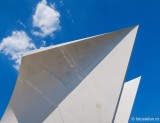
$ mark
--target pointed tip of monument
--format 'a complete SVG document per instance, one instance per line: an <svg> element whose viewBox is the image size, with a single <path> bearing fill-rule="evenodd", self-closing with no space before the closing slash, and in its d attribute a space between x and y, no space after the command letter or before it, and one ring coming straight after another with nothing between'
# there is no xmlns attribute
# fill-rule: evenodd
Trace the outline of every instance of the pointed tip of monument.
<svg viewBox="0 0 160 123"><path fill-rule="evenodd" d="M139 28L139 24L133 26L127 27L133 29L137 28L138 29Z"/></svg>
<svg viewBox="0 0 160 123"><path fill-rule="evenodd" d="M139 24L135 26L135 27L139 28Z"/></svg>
<svg viewBox="0 0 160 123"><path fill-rule="evenodd" d="M127 28L121 29L121 31L128 32L128 35L130 33L136 37L139 27L139 25L133 25L135 26L131 26ZM135 40L134 39L134 41L135 41Z"/></svg>
<svg viewBox="0 0 160 123"><path fill-rule="evenodd" d="M138 30L139 29L139 25L136 25L132 28Z"/></svg>
<svg viewBox="0 0 160 123"><path fill-rule="evenodd" d="M139 28L139 24L137 25L133 25L135 26L128 27L129 29L134 30L137 32Z"/></svg>
<svg viewBox="0 0 160 123"><path fill-rule="evenodd" d="M132 26L131 26L119 29L120 30L112 31L114 32L105 33L106 35L110 33L123 32L127 33L126 34L126 35L130 33L131 31L132 33L132 34L136 35L138 31L139 25L140 24Z"/></svg>
<svg viewBox="0 0 160 123"><path fill-rule="evenodd" d="M140 83L142 76L140 76L134 79L138 81L138 83Z"/></svg>
<svg viewBox="0 0 160 123"><path fill-rule="evenodd" d="M125 28L119 29L122 30L127 30L131 31L134 30L138 31L139 25L140 24L136 25Z"/></svg>
<svg viewBox="0 0 160 123"><path fill-rule="evenodd" d="M139 77L137 77L127 82L124 83L128 84L133 83L138 83L139 84L141 80L142 75L141 77L140 75Z"/></svg>
<svg viewBox="0 0 160 123"><path fill-rule="evenodd" d="M139 27L139 24L132 26L134 28Z"/></svg>

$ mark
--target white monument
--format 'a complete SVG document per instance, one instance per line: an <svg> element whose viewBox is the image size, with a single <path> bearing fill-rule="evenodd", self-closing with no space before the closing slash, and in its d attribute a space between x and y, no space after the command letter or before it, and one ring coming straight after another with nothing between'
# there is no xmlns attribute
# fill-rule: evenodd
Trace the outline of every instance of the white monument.
<svg viewBox="0 0 160 123"><path fill-rule="evenodd" d="M91 37L53 46L46 48L33 51L26 54L22 57L22 62L15 88L8 107L0 123L75 123L127 123L130 115L140 80L140 77L124 84L124 80L135 39L138 27L137 26L117 31Z"/></svg>

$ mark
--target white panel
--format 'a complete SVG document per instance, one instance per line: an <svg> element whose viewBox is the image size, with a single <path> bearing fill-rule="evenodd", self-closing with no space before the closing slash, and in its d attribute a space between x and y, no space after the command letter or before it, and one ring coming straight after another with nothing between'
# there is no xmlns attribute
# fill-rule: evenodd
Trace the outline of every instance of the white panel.
<svg viewBox="0 0 160 123"><path fill-rule="evenodd" d="M70 43L66 43L52 48L47 48L43 50L36 52L30 53L22 58L22 63L19 75L13 95L9 104L13 110L17 118L20 123L37 123L44 121L50 114L55 112L58 104L60 104L61 112L64 113L64 116L67 121L63 121L66 123L78 122L87 123L98 123L111 122L115 109L126 71L137 31L137 27L130 28L114 32L80 40L80 41Z"/></svg>
<svg viewBox="0 0 160 123"><path fill-rule="evenodd" d="M61 112L62 114L63 119L63 123L84 123L79 120L75 119L75 117L71 116L66 112Z"/></svg>
<svg viewBox="0 0 160 123"><path fill-rule="evenodd" d="M83 123L107 123L105 122L111 123L114 115L118 100L121 89L126 72L131 53L134 42L134 41L136 34L137 28L135 28L109 53L107 57L105 57L103 61L98 64L79 85L76 89L72 91L70 95L61 103L59 107L62 112L66 112L71 116L75 118ZM65 122L68 123L70 122Z"/></svg>
<svg viewBox="0 0 160 123"><path fill-rule="evenodd" d="M129 119L132 109L136 95L140 81L141 77L139 77L137 78L125 83L123 89L121 97L118 108L115 119L115 122L113 123L128 123Z"/></svg>

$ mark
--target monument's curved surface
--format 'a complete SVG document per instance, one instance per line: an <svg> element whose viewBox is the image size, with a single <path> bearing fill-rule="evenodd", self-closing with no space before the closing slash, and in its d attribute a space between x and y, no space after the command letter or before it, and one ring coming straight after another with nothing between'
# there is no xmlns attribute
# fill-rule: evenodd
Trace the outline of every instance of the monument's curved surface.
<svg viewBox="0 0 160 123"><path fill-rule="evenodd" d="M137 26L114 32L91 37L75 41L54 46L42 49L27 53L23 56L19 74L13 94L9 104L9 106L13 111L16 118L19 123L91 123L110 123L120 121L116 120L117 112L121 112L121 109L119 109L119 104L123 105L120 100L123 94L121 89L124 88L124 80L129 61L134 43L138 27ZM129 103L132 104L128 106L130 110L125 113L130 114L132 106L134 101L135 91L133 91L134 95L132 99ZM133 88L135 90L139 87ZM12 121L7 123L13 123ZM127 115L127 119L129 116Z"/></svg>

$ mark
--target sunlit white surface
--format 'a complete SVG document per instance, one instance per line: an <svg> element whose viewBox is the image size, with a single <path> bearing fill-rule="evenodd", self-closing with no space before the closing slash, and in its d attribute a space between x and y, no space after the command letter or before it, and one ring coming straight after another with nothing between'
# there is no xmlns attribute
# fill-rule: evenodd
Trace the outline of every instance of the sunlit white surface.
<svg viewBox="0 0 160 123"><path fill-rule="evenodd" d="M114 32L91 37L68 43L63 44L56 46L31 52L27 54L22 58L22 62L17 82L9 105L14 112L17 119L19 123L40 123L42 122L49 123L53 121L57 123L107 123L111 123L113 119L120 94L123 84L130 57L134 43L138 27L133 27Z"/></svg>

